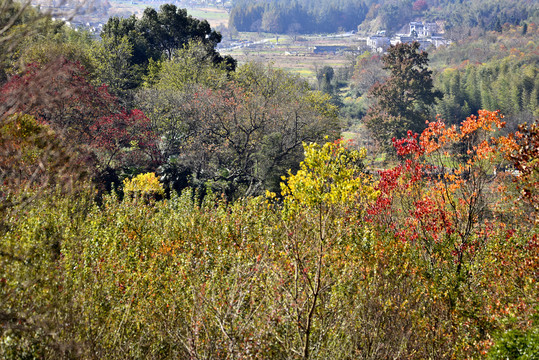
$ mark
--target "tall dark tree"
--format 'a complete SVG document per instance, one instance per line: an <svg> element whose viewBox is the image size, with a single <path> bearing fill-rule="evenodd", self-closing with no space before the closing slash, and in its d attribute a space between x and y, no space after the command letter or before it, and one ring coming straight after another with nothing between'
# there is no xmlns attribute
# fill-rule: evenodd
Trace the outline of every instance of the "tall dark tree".
<svg viewBox="0 0 539 360"><path fill-rule="evenodd" d="M334 77L335 73L333 67L329 66L326 65L319 69L318 70L316 76L318 82L318 86L319 90L323 91L323 92L331 94L333 91L332 81Z"/></svg>
<svg viewBox="0 0 539 360"><path fill-rule="evenodd" d="M442 92L433 89L432 71L428 69L428 53L419 50L419 43L402 43L390 47L387 54L383 56L384 69L388 71L390 75L384 84L374 84L368 95L377 102L369 108L365 121L366 126L372 131L374 136L384 145L388 145L393 137L399 138L404 136L409 129L415 132L421 132L425 125L425 121L430 117L430 106L434 104L436 100L442 97Z"/></svg>
<svg viewBox="0 0 539 360"><path fill-rule="evenodd" d="M191 40L198 40L213 47L221 41L221 35L212 29L207 21L196 19L187 14L187 9L177 9L175 5L168 4L160 6L159 11L148 7L144 12L142 18L138 19L134 16L124 19L120 19L116 17L111 18L103 28L103 34L119 40L126 35L134 47L138 63L147 62L150 58L157 60L163 55L171 58L173 51L182 47Z"/></svg>
<svg viewBox="0 0 539 360"><path fill-rule="evenodd" d="M234 71L236 64L235 60L229 56L222 57L214 48L222 39L221 33L212 30L207 20L199 20L187 14L187 10L178 8L174 5L166 4L160 7L159 12L152 8L146 8L141 18L137 19L134 15L123 20L117 17L110 18L103 28L103 37L112 46L120 47L125 44L126 37L132 53L131 58L132 66L139 66L145 73L150 60L157 61L163 58L171 59L175 51L182 48L192 41L201 44L214 64L224 63L228 71ZM135 87L140 84L131 84L126 89Z"/></svg>
<svg viewBox="0 0 539 360"><path fill-rule="evenodd" d="M142 17L138 23L138 29L146 38L151 48L155 51L165 55L170 59L174 50L183 47L190 40L196 40L212 46L217 45L221 40L221 35L212 29L206 20L199 20L187 15L187 10L176 8L176 6L171 4L166 4L161 6L159 12L152 8L146 8Z"/></svg>

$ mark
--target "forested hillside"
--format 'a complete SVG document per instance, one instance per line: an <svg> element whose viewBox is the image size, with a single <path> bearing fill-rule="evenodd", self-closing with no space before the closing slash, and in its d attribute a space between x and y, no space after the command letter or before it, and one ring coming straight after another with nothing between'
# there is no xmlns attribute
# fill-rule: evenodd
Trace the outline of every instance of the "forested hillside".
<svg viewBox="0 0 539 360"><path fill-rule="evenodd" d="M216 51L222 35L172 4L146 9L141 17L110 18L99 39L12 0L0 0L0 359L538 359L539 353L539 106L538 29L528 13L525 23L487 30L472 28L465 40L427 54L416 41L389 47L385 54L362 53L348 68L318 67L315 85L270 64L237 61ZM359 136L368 137L369 150L340 137L351 113ZM417 11L434 14L435 9L454 9L455 16L471 12L458 4L414 2ZM314 1L293 5L311 15L335 10L335 16L353 2L316 7ZM489 22L510 8L500 3L500 12L485 14ZM377 19L371 3L366 3L365 19ZM530 9L533 4L522 2L511 10Z"/></svg>
<svg viewBox="0 0 539 360"><path fill-rule="evenodd" d="M240 31L259 31L275 33L287 33L296 34L347 31L359 29L369 31L385 30L397 32L411 21L420 20L443 23L443 30L455 36L474 28L486 30L495 30L507 23L515 25L525 21L538 23L539 13L536 2L532 0L517 0L513 1L489 0L366 0L324 1L302 0L287 1L277 0L235 0L230 14L229 25Z"/></svg>
<svg viewBox="0 0 539 360"><path fill-rule="evenodd" d="M444 95L431 108L431 117L438 113L447 122L455 124L470 114L477 114L478 109L501 110L510 129L515 130L519 123L533 121L538 115L538 101L537 82L539 71L539 50L536 43L539 36L538 26L532 23L519 26L504 25L500 32L477 30L448 46L427 49L429 60L428 67L432 72L433 86ZM333 96L333 100L341 104L341 116L353 131L354 126L361 126L368 109L376 99L370 95L370 90L377 82L384 83L389 75L383 68L382 55L375 53L365 52L354 60L353 66L343 69L332 69L336 74L327 85L321 84L320 88Z"/></svg>
<svg viewBox="0 0 539 360"><path fill-rule="evenodd" d="M492 109L499 109L505 114L511 115L512 122L533 120L533 118L539 116L539 71L536 61L530 62L509 57L499 61L493 61L478 65L468 65L460 69L448 68L438 78L440 88L444 90L444 97L436 107L437 113L441 114L443 118L451 122L457 122L468 114L475 113L481 108Z"/></svg>

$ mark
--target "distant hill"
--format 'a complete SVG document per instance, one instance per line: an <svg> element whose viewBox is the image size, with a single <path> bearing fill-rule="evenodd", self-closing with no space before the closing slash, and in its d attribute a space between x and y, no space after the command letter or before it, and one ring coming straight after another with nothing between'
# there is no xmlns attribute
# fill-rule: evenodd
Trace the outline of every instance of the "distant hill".
<svg viewBox="0 0 539 360"><path fill-rule="evenodd" d="M444 31L465 31L477 27L487 30L494 30L506 24L519 24L523 22L539 22L539 8L536 0L377 0L234 0L230 14L229 25L240 31L259 31L275 33L303 34L359 30L371 31L384 30L396 33L411 21L418 20L442 23Z"/></svg>

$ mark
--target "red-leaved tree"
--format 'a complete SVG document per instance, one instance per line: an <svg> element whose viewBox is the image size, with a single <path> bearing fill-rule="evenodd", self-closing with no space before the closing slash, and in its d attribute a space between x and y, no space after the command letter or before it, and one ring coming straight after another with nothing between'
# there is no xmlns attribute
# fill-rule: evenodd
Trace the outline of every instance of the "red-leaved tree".
<svg viewBox="0 0 539 360"><path fill-rule="evenodd" d="M48 125L67 143L92 150L97 157L102 168L109 167L117 168L135 166L149 168L158 162L157 135L152 131L150 120L139 110L129 111L121 107L117 99L109 93L106 86L95 87L86 80L87 73L80 64L61 58L48 64L30 64L23 74L13 76L0 90L1 113L5 116L16 113L24 113L34 116L38 122Z"/></svg>
<svg viewBox="0 0 539 360"><path fill-rule="evenodd" d="M428 123L421 135L409 131L406 138L393 140L393 144L402 162L396 167L380 172L380 180L378 184L380 195L375 204L369 211L370 220L393 231L401 240L415 242L421 248L426 260L434 266L438 263L454 263L456 273L460 274L464 265L472 260L476 251L488 238L492 230L491 214L494 208L495 192L499 175L496 170L496 165L503 161L503 155L508 142L507 138L495 138L490 135L498 128L503 127L502 117L498 112L480 111L478 116L469 116L458 128L454 126L448 127L440 120Z"/></svg>

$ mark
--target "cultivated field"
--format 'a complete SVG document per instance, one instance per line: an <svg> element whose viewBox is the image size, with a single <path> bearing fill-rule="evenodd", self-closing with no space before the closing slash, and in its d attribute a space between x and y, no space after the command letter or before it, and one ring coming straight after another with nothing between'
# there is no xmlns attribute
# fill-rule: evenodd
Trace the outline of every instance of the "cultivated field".
<svg viewBox="0 0 539 360"><path fill-rule="evenodd" d="M356 35L344 36L337 35L333 36L318 35L314 36L298 36L250 33L240 33L234 41L226 40L219 51L224 55L231 55L241 63L252 61L272 64L277 67L293 72L305 77L311 81L315 80L316 69L327 65L336 68L347 66L353 63L364 46L364 39ZM329 51L317 53L315 47L347 47L346 51Z"/></svg>
<svg viewBox="0 0 539 360"><path fill-rule="evenodd" d="M280 35L252 32L231 34L227 32L228 20L229 15L226 9L218 7L209 7L191 8L187 7L188 14L198 19L206 19L213 28L217 28L223 32L223 39L219 49L220 53L224 55L231 55L241 63L251 61L267 63L302 76L311 81L315 81L316 69L327 65L336 68L343 67L352 63L359 52L364 46L365 42L364 38L354 34L301 36L297 35ZM134 14L139 18L146 7L151 6L158 8L167 1L150 3L142 1L118 0L111 0L106 16L117 16L126 17ZM315 53L315 47L324 47L331 46L346 47L350 51L338 52L329 52Z"/></svg>

